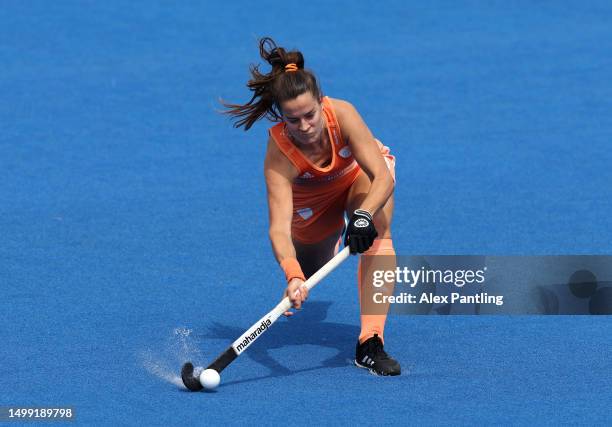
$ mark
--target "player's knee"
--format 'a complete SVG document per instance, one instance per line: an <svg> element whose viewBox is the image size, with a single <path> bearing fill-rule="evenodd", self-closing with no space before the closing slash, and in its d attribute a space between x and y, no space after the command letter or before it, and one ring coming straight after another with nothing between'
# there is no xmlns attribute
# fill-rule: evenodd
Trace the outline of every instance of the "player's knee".
<svg viewBox="0 0 612 427"><path fill-rule="evenodd" d="M308 255L310 256L298 255L298 260L304 274L307 279L320 269L324 265L333 257L333 252L328 253L330 254L325 253L311 254Z"/></svg>
<svg viewBox="0 0 612 427"><path fill-rule="evenodd" d="M393 245L392 238L384 238L378 237L380 238L375 239L372 245L363 255L395 255L395 251Z"/></svg>
<svg viewBox="0 0 612 427"><path fill-rule="evenodd" d="M310 278L313 274L317 272L325 263L326 262L318 262L314 263L310 262L308 263L304 263L303 267L302 265L302 270L304 274L306 279Z"/></svg>
<svg viewBox="0 0 612 427"><path fill-rule="evenodd" d="M378 234L378 239L392 239L391 230L391 225L387 218L382 215L376 215L374 219L374 225Z"/></svg>

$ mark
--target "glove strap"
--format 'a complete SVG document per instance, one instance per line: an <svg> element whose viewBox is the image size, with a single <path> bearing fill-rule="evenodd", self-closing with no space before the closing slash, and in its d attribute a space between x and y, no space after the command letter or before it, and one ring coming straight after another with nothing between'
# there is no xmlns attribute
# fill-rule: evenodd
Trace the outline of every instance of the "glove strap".
<svg viewBox="0 0 612 427"><path fill-rule="evenodd" d="M372 216L367 210L361 209L356 209L354 212L354 214L365 216L371 223L373 220Z"/></svg>

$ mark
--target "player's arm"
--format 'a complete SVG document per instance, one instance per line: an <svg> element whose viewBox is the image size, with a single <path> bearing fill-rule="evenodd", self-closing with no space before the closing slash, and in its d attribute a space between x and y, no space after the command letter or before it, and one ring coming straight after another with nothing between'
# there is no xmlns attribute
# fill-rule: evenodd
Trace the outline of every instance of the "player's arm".
<svg viewBox="0 0 612 427"><path fill-rule="evenodd" d="M291 237L291 226L293 211L292 180L297 176L297 171L290 161L285 157L271 138L269 139L264 166L264 173L266 182L269 214L269 236L276 259L280 263L287 258L295 258L296 254Z"/></svg>
<svg viewBox="0 0 612 427"><path fill-rule="evenodd" d="M371 182L371 186L367 195L359 208L367 211L373 216L386 202L392 194L394 189L394 183L392 177L373 135L353 105L345 101L333 100L343 136L347 139L350 149L361 168L368 176Z"/></svg>
<svg viewBox="0 0 612 427"><path fill-rule="evenodd" d="M301 286L304 282L302 273L296 258L296 253L291 236L291 225L293 213L293 206L292 183L298 173L297 169L291 163L280 151L274 142L270 137L268 144L264 166L264 172L267 190L269 215L269 236L275 257L285 272L288 280L288 284L283 296L289 296L294 308L300 308L303 301L307 298L308 292L306 288ZM291 315L291 312L286 312L285 315Z"/></svg>

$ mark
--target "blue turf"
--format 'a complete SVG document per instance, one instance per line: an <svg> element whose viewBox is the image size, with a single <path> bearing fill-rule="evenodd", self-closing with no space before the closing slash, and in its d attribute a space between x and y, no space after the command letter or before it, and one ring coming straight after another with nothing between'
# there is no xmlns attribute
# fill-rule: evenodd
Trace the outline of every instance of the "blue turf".
<svg viewBox="0 0 612 427"><path fill-rule="evenodd" d="M268 34L289 47L299 47L320 78L324 93L353 102L376 134L398 158L394 239L398 254L609 254L612 231L612 118L612 9L607 2L418 2L391 1L379 7L351 2L258 2L258 8L239 2L24 2L4 0L0 12L0 233L0 313L0 405L73 405L80 423L171 425L199 422L329 424L373 423L378 416L387 424L606 424L612 416L610 382L612 341L610 317L390 317L386 334L389 349L403 364L406 374L399 378L379 379L349 366L359 322L353 258L316 288L307 307L291 321L283 319L223 373L222 386L214 393L186 393L171 382L187 357L205 365L278 301L283 282L267 241L267 217L262 168L267 122L246 133L233 129L226 118L216 113L219 98L246 101L247 66L258 61L256 38Z"/></svg>

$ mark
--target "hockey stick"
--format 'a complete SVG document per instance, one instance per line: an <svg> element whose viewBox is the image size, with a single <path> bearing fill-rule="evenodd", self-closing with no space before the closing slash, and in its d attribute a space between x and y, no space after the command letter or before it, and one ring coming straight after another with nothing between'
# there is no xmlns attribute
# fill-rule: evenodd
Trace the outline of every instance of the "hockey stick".
<svg viewBox="0 0 612 427"><path fill-rule="evenodd" d="M207 369L212 369L220 373L253 343L257 339L285 312L291 308L291 303L288 297L285 297L278 305L254 324L214 361L209 365ZM308 279L302 284L309 290L315 286L349 256L349 248L346 247L336 255ZM186 388L192 391L198 391L203 388L199 380L194 374L194 366L190 361L183 365L181 372L181 377Z"/></svg>

